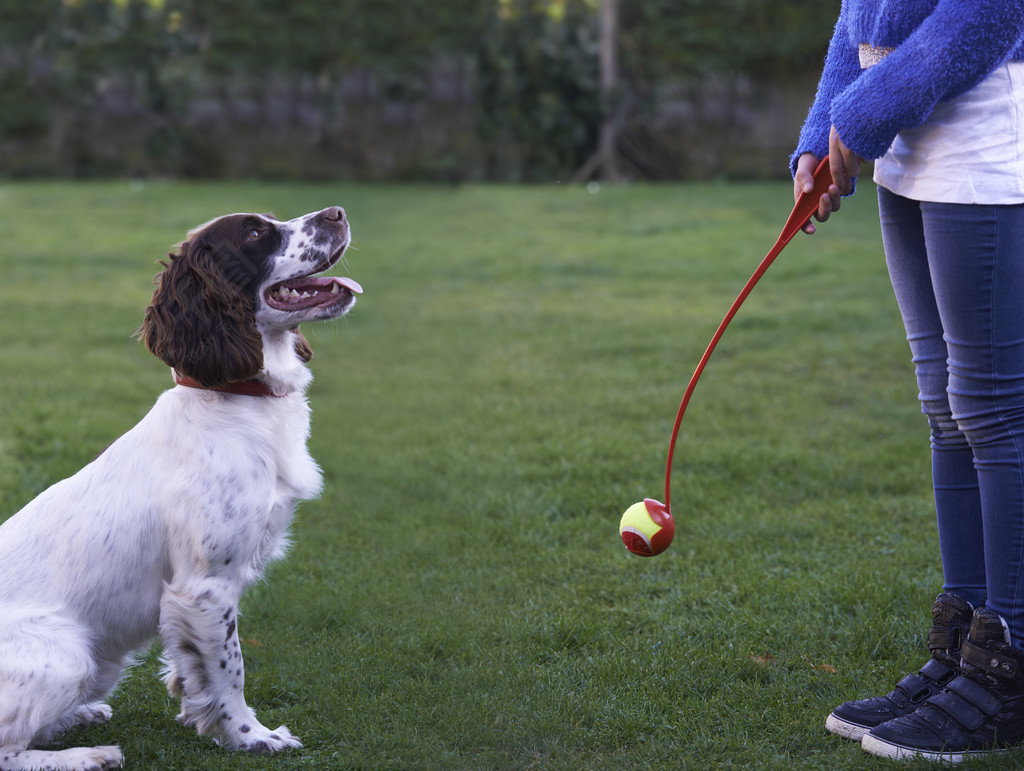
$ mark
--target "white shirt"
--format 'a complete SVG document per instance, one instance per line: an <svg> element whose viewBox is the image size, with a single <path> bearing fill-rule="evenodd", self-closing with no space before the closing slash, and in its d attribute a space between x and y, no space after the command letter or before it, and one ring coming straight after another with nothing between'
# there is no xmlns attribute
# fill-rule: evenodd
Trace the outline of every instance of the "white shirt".
<svg viewBox="0 0 1024 771"><path fill-rule="evenodd" d="M957 98L939 103L924 126L901 131L886 154L875 162L873 179L876 183L899 195L913 200L946 203L975 204L1024 204L1024 62L1010 62L999 67L977 86Z"/></svg>

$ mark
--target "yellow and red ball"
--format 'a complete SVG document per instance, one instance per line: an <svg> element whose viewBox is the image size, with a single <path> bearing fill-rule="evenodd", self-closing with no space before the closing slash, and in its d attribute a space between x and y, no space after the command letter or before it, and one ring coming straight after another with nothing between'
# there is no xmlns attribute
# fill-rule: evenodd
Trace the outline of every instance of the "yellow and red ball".
<svg viewBox="0 0 1024 771"><path fill-rule="evenodd" d="M619 532L625 546L631 553L641 556L654 556L666 550L672 542L675 532L674 520L667 506L654 499L648 498L643 501L634 504L627 509L621 518Z"/></svg>

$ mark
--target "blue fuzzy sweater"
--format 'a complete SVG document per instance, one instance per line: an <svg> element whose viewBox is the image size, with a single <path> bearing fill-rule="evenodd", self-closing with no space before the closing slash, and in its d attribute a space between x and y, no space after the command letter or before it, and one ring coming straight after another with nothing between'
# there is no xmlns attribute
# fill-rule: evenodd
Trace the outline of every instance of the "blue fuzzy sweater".
<svg viewBox="0 0 1024 771"><path fill-rule="evenodd" d="M820 158L827 154L830 125L835 125L843 143L865 159L877 159L886 152L900 130L924 125L937 103L967 92L1005 61L1024 59L1024 0L843 0L840 15L830 44L818 90L791 161L792 172L800 155L809 152ZM895 50L875 66L861 71L857 47L862 43Z"/></svg>

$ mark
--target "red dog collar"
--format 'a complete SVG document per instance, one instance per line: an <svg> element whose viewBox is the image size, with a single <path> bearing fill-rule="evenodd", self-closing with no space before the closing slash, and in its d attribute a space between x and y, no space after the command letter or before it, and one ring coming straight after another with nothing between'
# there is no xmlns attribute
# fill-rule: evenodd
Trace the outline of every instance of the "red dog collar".
<svg viewBox="0 0 1024 771"><path fill-rule="evenodd" d="M241 395L264 397L270 396L280 397L288 394L275 394L265 382L257 380L249 380L230 383L222 386L208 387L189 377L172 370L176 384L187 387Z"/></svg>

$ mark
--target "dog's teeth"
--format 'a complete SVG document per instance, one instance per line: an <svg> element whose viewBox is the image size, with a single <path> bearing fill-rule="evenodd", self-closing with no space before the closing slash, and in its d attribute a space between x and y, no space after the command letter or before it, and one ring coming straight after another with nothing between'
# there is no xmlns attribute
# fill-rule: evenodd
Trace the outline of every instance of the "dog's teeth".
<svg viewBox="0 0 1024 771"><path fill-rule="evenodd" d="M317 288L309 289L301 291L283 285L276 288L273 292L274 298L281 302L292 302L297 300L314 298L319 295L321 290ZM342 288L338 283L332 283L329 290L330 294L337 294L341 292Z"/></svg>

